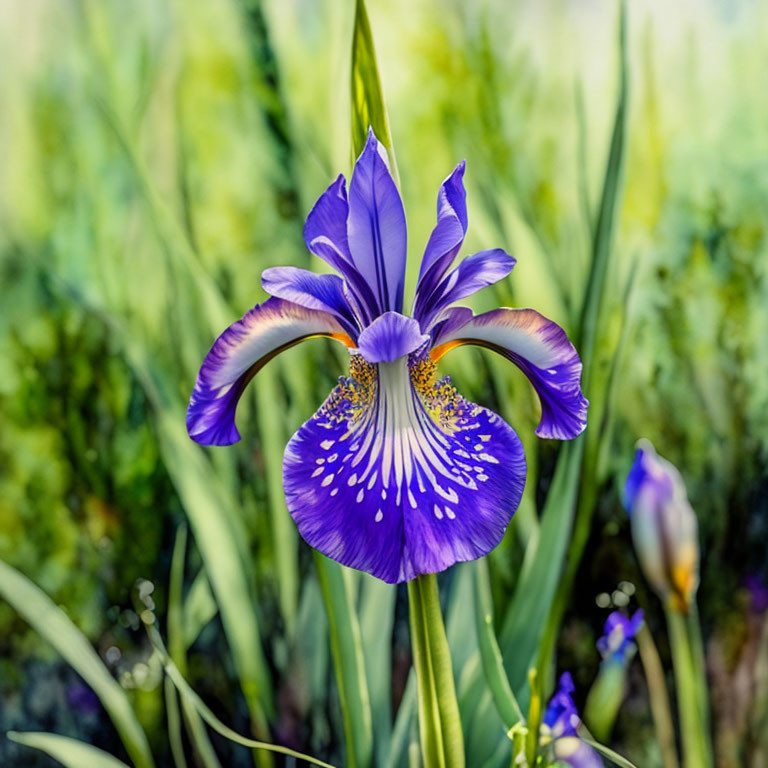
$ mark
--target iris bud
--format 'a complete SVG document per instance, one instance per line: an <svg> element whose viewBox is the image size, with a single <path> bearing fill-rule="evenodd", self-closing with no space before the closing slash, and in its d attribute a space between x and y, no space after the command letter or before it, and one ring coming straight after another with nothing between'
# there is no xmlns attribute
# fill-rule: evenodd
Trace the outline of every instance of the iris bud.
<svg viewBox="0 0 768 768"><path fill-rule="evenodd" d="M640 440L638 444L634 463L625 483L624 502L631 519L631 530L636 553L646 578L662 600L677 610L687 611L699 583L699 551L697 518L688 501L685 486L680 474L672 464L659 456L648 440Z"/></svg>

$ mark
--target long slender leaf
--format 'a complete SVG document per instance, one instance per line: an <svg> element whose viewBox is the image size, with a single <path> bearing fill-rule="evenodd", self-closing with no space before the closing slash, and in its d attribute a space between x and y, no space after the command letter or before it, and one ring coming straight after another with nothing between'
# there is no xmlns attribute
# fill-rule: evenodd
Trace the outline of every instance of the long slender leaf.
<svg viewBox="0 0 768 768"><path fill-rule="evenodd" d="M219 610L211 591L209 581L203 568L201 568L188 590L182 609L182 630L185 648L189 649L194 643L202 630L214 617Z"/></svg>
<svg viewBox="0 0 768 768"><path fill-rule="evenodd" d="M610 253L612 247L626 139L626 114L628 98L628 72L626 42L626 6L622 1L619 16L619 87L610 147L594 236L591 268L585 293L581 319L579 348L584 365L582 383L588 395L595 399L593 369L598 320L603 302ZM609 415L606 405L593 414L586 433L579 439L586 442L582 478L571 540L568 547L565 570L561 578L557 596L553 604L539 655L542 679L550 668L549 661L553 652L555 639L590 532L593 511L596 504L598 487L596 475L604 424ZM609 391L602 393L602 400L607 402ZM546 688L551 681L543 679L542 683ZM627 287L628 292L632 284L630 280Z"/></svg>
<svg viewBox="0 0 768 768"><path fill-rule="evenodd" d="M597 327L603 300L616 216L625 148L626 118L628 99L628 76L626 30L626 3L621 2L619 17L619 85L617 103L604 181L593 240L592 259L582 309L578 339L578 346L584 367L583 372L583 381L589 384L591 380L595 346L597 338Z"/></svg>
<svg viewBox="0 0 768 768"><path fill-rule="evenodd" d="M183 418L179 412L158 413L158 434L163 455L194 532L197 545L203 555L228 639L232 648L243 692L249 704L254 721L254 727L259 735L267 733L267 716L272 710L271 682L263 653L256 616L253 610L242 610L243 606L254 605L239 557L238 547L230 529L217 518L220 508L228 502L219 491L210 466L205 462L199 449L190 442L183 428Z"/></svg>
<svg viewBox="0 0 768 768"><path fill-rule="evenodd" d="M389 743L386 761L381 764L388 768L396 768L402 765L407 761L408 755L409 739L414 719L416 700L416 678L413 668L408 677L402 699L400 703ZM418 754L418 743L416 746Z"/></svg>
<svg viewBox="0 0 768 768"><path fill-rule="evenodd" d="M590 745L594 749L599 752L613 763L621 768L638 768L633 763L609 748L590 738L585 737L581 737L583 741Z"/></svg>
<svg viewBox="0 0 768 768"><path fill-rule="evenodd" d="M153 647L163 663L165 671L179 692L195 709L206 723L217 732L232 742L259 750L276 753L303 760L323 768L334 768L333 766L310 756L283 746L255 740L241 735L220 721L189 684L170 658L155 625L147 625L146 628Z"/></svg>
<svg viewBox="0 0 768 768"><path fill-rule="evenodd" d="M373 753L372 720L359 625L351 595L348 572L341 566L315 551L314 558L328 617L330 642L341 706L347 752L345 764L351 768L363 768L371 763Z"/></svg>
<svg viewBox="0 0 768 768"><path fill-rule="evenodd" d="M71 738L55 734L42 732L19 732L9 731L6 737L17 743L46 753L68 768L129 768L126 764L104 751L90 745Z"/></svg>
<svg viewBox="0 0 768 768"><path fill-rule="evenodd" d="M537 544L528 548L520 578L500 632L499 642L510 684L520 699L526 699L523 692L527 671L535 662L537 651L560 575L558 564L563 562L571 528L584 443L582 436L562 446L552 483L545 502Z"/></svg>
<svg viewBox="0 0 768 768"><path fill-rule="evenodd" d="M351 107L353 151L356 157L363 151L369 126L373 129L379 141L385 146L389 154L391 171L397 182L398 176L393 145L378 69L370 24L364 0L356 0L352 50L351 93Z"/></svg>
<svg viewBox="0 0 768 768"><path fill-rule="evenodd" d="M137 768L153 768L154 763L146 736L133 711L124 691L111 675L86 638L61 609L39 588L14 568L0 560L0 595L32 626L35 631L55 648L93 690L105 708L116 728L127 751Z"/></svg>
<svg viewBox="0 0 768 768"><path fill-rule="evenodd" d="M506 728L509 729L524 719L516 698L510 686L494 631L491 595L487 561L481 560L475 564L475 615L478 640L484 674L498 712Z"/></svg>
<svg viewBox="0 0 768 768"><path fill-rule="evenodd" d="M283 415L286 409L285 394L281 389L277 370L269 367L260 372L255 383L259 405L257 412L260 433L264 447L263 458L267 483L270 518L274 548L274 565L277 578L279 603L289 636L293 635L298 607L298 577L299 573L298 556L298 537L297 530L285 503L282 476L282 448L288 437Z"/></svg>
<svg viewBox="0 0 768 768"><path fill-rule="evenodd" d="M534 662L533 656L546 629L546 654L540 654L540 667L543 672L551 654L552 628L560 622L551 609L566 552L577 500L579 477L587 435L583 435L562 447L552 485L546 499L537 548L526 553L526 565L531 564L521 578L504 622L500 642L513 690L518 690L524 681L525 667ZM627 79L625 9L622 2L619 21L620 82L613 130L593 243L592 261L585 291L578 337L578 346L584 367L582 383L589 395L591 383L599 314L603 301L619 191L624 152L627 99ZM586 541L592 509L587 513L579 514L574 535L579 541ZM568 563L575 576L574 558L571 544Z"/></svg>
<svg viewBox="0 0 768 768"><path fill-rule="evenodd" d="M191 444L183 428L184 416L176 396L177 389L157 366L148 363L147 352L130 333L118 333L125 356L144 387L156 411L160 446L164 461L183 503L205 562L222 615L222 620L234 658L243 692L257 733L264 737L268 734L267 719L272 710L271 684L263 655L255 612L242 610L242 605L253 605L243 562L245 537L235 531L240 519L236 507L197 447ZM116 106L110 102L111 89L94 87L94 97L108 125L123 148L145 200L150 217L167 258L200 296L203 316L213 334L218 333L232 318L226 302L198 258L177 221L156 191L141 155ZM113 327L120 327L120 320L99 306L99 314ZM87 4L85 19L90 22L90 14L99 12L98 4ZM103 70L109 74L111 61L103 61ZM94 45L97 55L104 54Z"/></svg>
<svg viewBox="0 0 768 768"><path fill-rule="evenodd" d="M391 657L396 591L394 587L364 573L362 579L359 609L361 636L370 700L377 765L383 763L388 750L392 727L391 702Z"/></svg>
<svg viewBox="0 0 768 768"><path fill-rule="evenodd" d="M174 764L176 768L187 768L187 764L184 752L182 733L181 718L179 707L178 694L171 680L166 677L164 681L164 697L166 712L168 736L169 743Z"/></svg>
<svg viewBox="0 0 768 768"><path fill-rule="evenodd" d="M182 598L187 530L183 524L178 530L172 557L168 595L167 630L170 656L182 674L186 674L187 665L186 652L188 647L185 643L183 624L184 611ZM190 740L205 768L221 768L203 724L197 712L186 699L182 698L182 706ZM175 689L168 678L166 678L166 702L171 703L173 707L178 708ZM174 756L180 751L179 746L174 747L173 742ZM173 735L171 727L171 714L169 709L169 729ZM172 690L167 690L169 683Z"/></svg>

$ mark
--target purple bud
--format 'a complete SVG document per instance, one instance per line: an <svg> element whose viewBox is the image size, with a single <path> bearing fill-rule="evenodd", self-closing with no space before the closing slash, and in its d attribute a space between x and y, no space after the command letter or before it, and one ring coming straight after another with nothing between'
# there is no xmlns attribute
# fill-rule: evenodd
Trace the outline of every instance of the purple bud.
<svg viewBox="0 0 768 768"><path fill-rule="evenodd" d="M634 463L626 481L624 492L624 503L631 517L632 533L636 554L646 577L661 599L680 610L686 610L698 586L699 576L699 552L697 519L688 501L682 477L673 465L658 455L649 440L640 440L638 445Z"/></svg>

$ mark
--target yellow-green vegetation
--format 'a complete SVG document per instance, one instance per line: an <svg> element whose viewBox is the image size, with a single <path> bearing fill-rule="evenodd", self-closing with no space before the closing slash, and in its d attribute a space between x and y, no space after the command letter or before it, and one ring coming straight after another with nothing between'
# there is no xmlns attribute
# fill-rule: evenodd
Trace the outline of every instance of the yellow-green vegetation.
<svg viewBox="0 0 768 768"><path fill-rule="evenodd" d="M282 495L281 458L286 441L320 403L344 366L346 353L320 339L286 352L257 375L238 418L244 440L226 451L201 449L186 436L183 413L202 357L218 333L261 298L261 270L277 264L324 268L301 241L305 213L339 170L347 172L369 119L397 162L410 235L406 297L413 295L421 247L434 223L434 192L448 169L466 157L469 223L466 253L501 245L518 259L512 276L468 302L478 311L526 300L591 348L588 365L589 429L572 447L532 439L539 408L525 377L482 350L461 348L444 365L465 396L491 405L519 429L530 468L523 501L501 545L481 565L460 565L440 580L463 739L445 713L446 743L464 745L467 766L509 764L513 743L538 748L520 713L545 708L559 669L571 669L581 705L600 661L593 646L609 606L643 605L667 679L654 676L652 697L674 682L663 611L636 565L620 493L639 437L647 437L682 471L701 532L700 632L694 616L674 616L693 671L709 670L711 736L718 767L756 765L768 755L766 545L768 533L768 196L768 15L760 3L627 3L626 46L617 45L620 5L611 1L368 2L369 30L352 25L362 3L300 0L40 0L0 4L0 563L34 583L67 615L57 619L82 632L111 673L128 695L103 683L127 720L121 736L56 650L11 600L0 600L0 765L51 765L22 743L77 761L98 753L36 733L5 740L4 731L54 731L108 752L104 765L140 760L169 766L187 748L189 765L280 765L279 758L241 746L269 740L333 764L399 766L419 757L416 686L411 667L406 596L312 553L298 537ZM646 684L634 666L609 745L641 767L662 765ZM204 734L203 716L166 681L144 630L157 617L176 669L219 719L253 738L234 744ZM441 610L436 583L430 582L429 611ZM531 707L527 673L536 666L536 699ZM189 524L173 561L178 529Z"/></svg>

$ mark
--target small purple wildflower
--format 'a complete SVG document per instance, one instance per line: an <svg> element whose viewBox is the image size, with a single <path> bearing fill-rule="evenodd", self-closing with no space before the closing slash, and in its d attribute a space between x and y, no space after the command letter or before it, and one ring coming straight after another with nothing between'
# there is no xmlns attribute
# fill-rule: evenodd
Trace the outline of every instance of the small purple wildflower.
<svg viewBox="0 0 768 768"><path fill-rule="evenodd" d="M187 429L193 440L206 445L230 445L241 438L235 424L236 405L248 381L277 353L307 338L322 336L341 342L349 349L349 376L343 377L320 408L289 441L284 454L283 481L288 509L307 543L332 559L392 583L443 570L455 563L482 557L499 543L522 495L526 472L525 456L517 433L496 414L463 398L447 379L437 376L437 361L452 349L468 343L490 348L518 366L528 376L541 401L540 438L572 439L584 430L588 404L580 389L581 360L561 327L532 309L499 309L478 315L455 303L508 276L516 261L499 248L470 255L451 270L468 228L462 161L442 184L438 196L436 225L425 247L411 317L403 314L406 255L406 224L402 201L387 164L385 150L371 131L348 188L340 175L322 195L308 216L303 234L308 248L340 274L318 274L291 267L272 267L262 274L262 288L273 296L228 328L216 341L202 364L187 411Z"/></svg>
<svg viewBox="0 0 768 768"><path fill-rule="evenodd" d="M604 634L598 640L596 646L603 658L624 661L627 653L637 632L642 625L644 614L642 609L638 609L630 619L617 611L612 612L606 619L604 627Z"/></svg>
<svg viewBox="0 0 768 768"><path fill-rule="evenodd" d="M600 758L593 748L578 737L578 729L582 722L572 696L575 689L570 672L564 672L560 678L558 688L550 700L542 721L543 736L552 740L552 754L557 761L575 768L601 768L603 764Z"/></svg>
<svg viewBox="0 0 768 768"><path fill-rule="evenodd" d="M550 700L549 704L543 718L543 722L549 729L552 738L558 738L562 736L573 736L577 735L577 729L581 722L572 695L575 690L571 674L565 671L560 678L558 688Z"/></svg>

